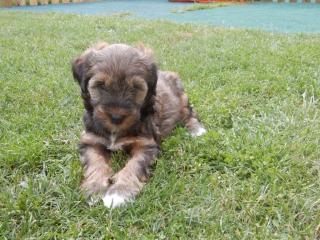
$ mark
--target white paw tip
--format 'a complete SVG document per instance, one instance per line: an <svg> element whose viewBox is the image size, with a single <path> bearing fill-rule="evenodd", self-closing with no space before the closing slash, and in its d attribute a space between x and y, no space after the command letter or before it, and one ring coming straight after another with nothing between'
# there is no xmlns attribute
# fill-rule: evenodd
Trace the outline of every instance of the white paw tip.
<svg viewBox="0 0 320 240"><path fill-rule="evenodd" d="M205 128L201 127L198 128L191 133L192 138L193 137L197 137L202 135L206 133L207 132Z"/></svg>
<svg viewBox="0 0 320 240"><path fill-rule="evenodd" d="M117 194L117 193L110 194L106 193L106 194L103 198L104 205L109 208L115 208L120 206L129 201L129 200L122 196Z"/></svg>
<svg viewBox="0 0 320 240"><path fill-rule="evenodd" d="M20 186L23 188L27 188L28 186L28 185L27 181L22 181L19 183L19 187Z"/></svg>

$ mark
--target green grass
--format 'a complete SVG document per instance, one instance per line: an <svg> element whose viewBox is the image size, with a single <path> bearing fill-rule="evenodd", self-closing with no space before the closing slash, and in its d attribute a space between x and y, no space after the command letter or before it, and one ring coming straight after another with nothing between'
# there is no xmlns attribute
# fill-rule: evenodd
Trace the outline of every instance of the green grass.
<svg viewBox="0 0 320 240"><path fill-rule="evenodd" d="M181 25L160 21L143 21L129 20L122 17L95 17L71 15L18 13L0 11L0 193L0 237L6 239L137 239L315 239L320 236L320 192L319 167L320 118L319 109L320 83L320 35L285 35L243 30L230 30L192 25ZM158 159L154 175L135 203L127 207L109 211L101 202L95 206L89 206L80 194L79 188L82 172L76 148L82 128L81 117L83 109L78 87L73 81L70 66L71 59L97 40L105 40L111 43L122 42L133 44L142 42L154 48L160 68L179 72L189 96L209 132L203 137L192 139L184 128L178 128L162 144L162 152ZM124 155L116 154L114 161L123 159Z"/></svg>
<svg viewBox="0 0 320 240"><path fill-rule="evenodd" d="M189 5L185 7L174 9L170 12L177 13L182 13L190 11L195 11L211 9L215 8L224 7L236 4L233 2L215 2L213 3L204 4L202 3L195 3L191 5Z"/></svg>

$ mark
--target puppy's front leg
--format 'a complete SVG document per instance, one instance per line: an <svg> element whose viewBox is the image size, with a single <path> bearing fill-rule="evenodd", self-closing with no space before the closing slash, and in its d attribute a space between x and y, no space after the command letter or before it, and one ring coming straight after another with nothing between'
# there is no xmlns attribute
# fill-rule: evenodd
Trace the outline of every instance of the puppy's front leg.
<svg viewBox="0 0 320 240"><path fill-rule="evenodd" d="M119 206L127 202L133 201L140 191L148 179L150 175L150 169L155 162L155 158L159 152L159 148L156 142L152 139L140 139L129 145L129 149L130 157L125 167L116 174L113 179L114 183L108 190L106 194L103 199L104 205L110 208L114 208Z"/></svg>
<svg viewBox="0 0 320 240"><path fill-rule="evenodd" d="M104 139L101 138L90 133L84 133L81 137L79 147L80 159L84 167L84 179L81 185L81 187L85 194L88 196L95 194L100 194L105 193L107 189L110 184L110 178L113 174L112 168L109 165L111 158L111 152L105 147L103 143Z"/></svg>

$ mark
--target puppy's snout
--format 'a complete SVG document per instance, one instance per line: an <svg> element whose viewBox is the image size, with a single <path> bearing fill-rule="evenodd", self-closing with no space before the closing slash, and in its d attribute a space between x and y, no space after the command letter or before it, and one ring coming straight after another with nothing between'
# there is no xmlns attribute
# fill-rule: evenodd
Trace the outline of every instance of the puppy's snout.
<svg viewBox="0 0 320 240"><path fill-rule="evenodd" d="M111 114L110 117L112 123L115 124L121 124L123 121L125 117L123 115Z"/></svg>

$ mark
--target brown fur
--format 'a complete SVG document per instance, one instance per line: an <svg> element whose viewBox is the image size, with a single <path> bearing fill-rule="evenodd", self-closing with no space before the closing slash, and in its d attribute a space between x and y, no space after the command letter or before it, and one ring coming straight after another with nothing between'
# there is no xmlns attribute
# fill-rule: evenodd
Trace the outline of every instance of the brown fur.
<svg viewBox="0 0 320 240"><path fill-rule="evenodd" d="M82 187L88 195L107 192L109 194L116 193L128 200L132 199L138 194L150 175L150 170L159 151L159 142L167 136L178 123L184 124L192 134L202 127L197 118L196 114L189 105L188 99L183 89L181 81L176 73L158 71L151 50L141 45L136 48L121 44L108 45L107 43L98 43L86 51L74 60L72 67L74 77L80 85L85 109L84 119L85 131L81 137L79 148L85 174ZM124 168L114 175L110 165L111 152L119 149L125 150L129 157L128 161Z"/></svg>

